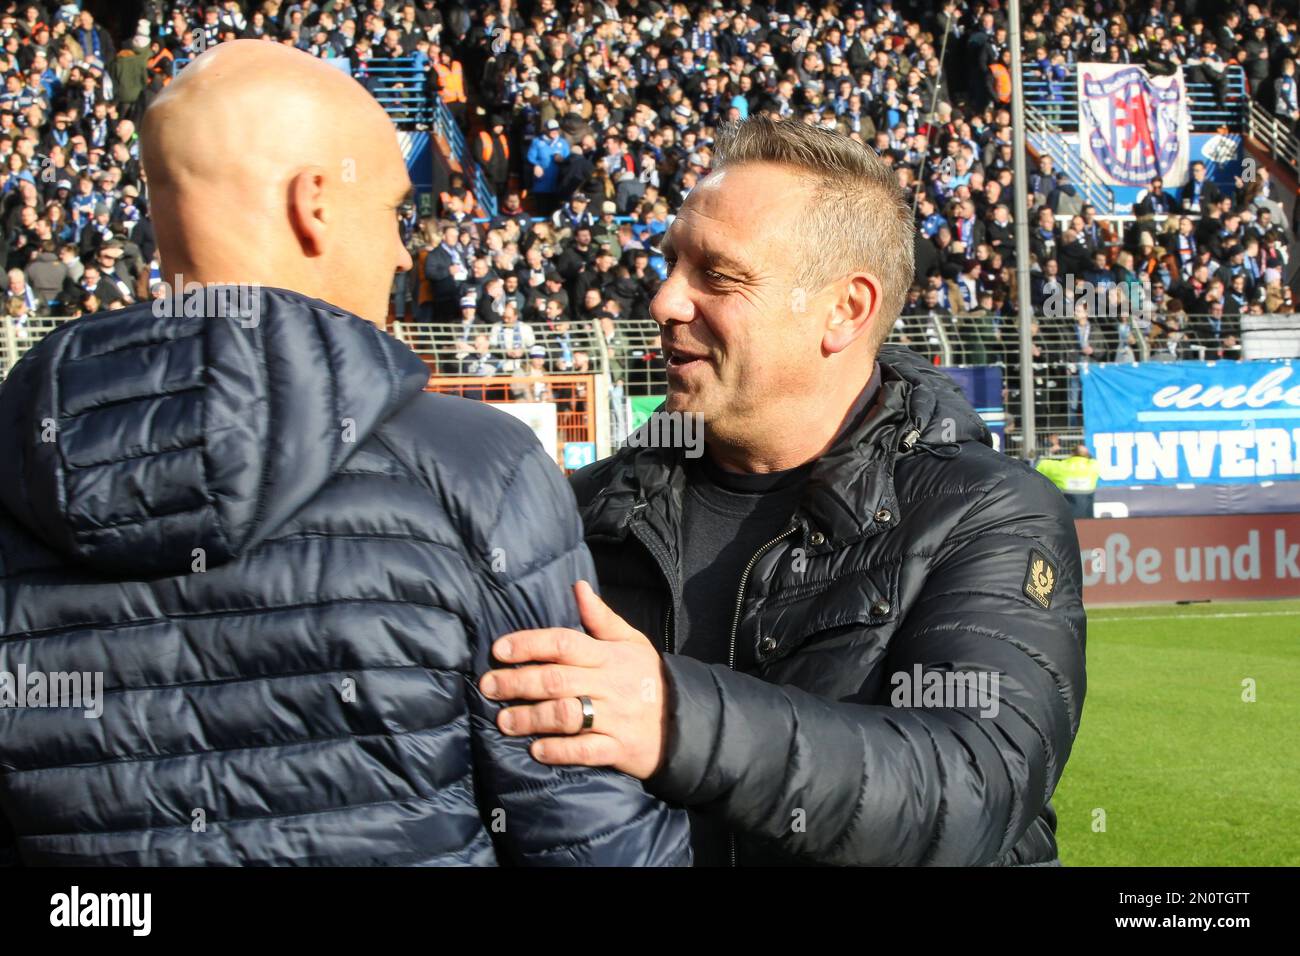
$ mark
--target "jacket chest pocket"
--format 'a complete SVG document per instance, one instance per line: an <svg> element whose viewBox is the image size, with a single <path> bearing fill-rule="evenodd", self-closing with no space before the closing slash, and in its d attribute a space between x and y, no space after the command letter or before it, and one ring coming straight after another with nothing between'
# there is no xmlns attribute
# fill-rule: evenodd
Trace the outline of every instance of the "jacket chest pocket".
<svg viewBox="0 0 1300 956"><path fill-rule="evenodd" d="M766 596L746 618L742 636L752 641L760 670L766 678L772 675L807 690L828 694L833 688L861 687L872 669L883 658L886 647L900 617L898 606L898 563L844 572L828 581L794 584Z"/></svg>

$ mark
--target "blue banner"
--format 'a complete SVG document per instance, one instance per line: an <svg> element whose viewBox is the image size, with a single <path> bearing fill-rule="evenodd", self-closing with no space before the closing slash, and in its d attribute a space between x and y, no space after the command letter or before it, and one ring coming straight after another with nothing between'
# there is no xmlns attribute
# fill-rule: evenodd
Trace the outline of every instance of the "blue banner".
<svg viewBox="0 0 1300 956"><path fill-rule="evenodd" d="M995 450L1004 452L1005 432L1005 410L1003 400L1002 368L995 366L974 366L970 367L946 367L942 368L961 388L965 396L981 417L992 434Z"/></svg>
<svg viewBox="0 0 1300 956"><path fill-rule="evenodd" d="M1244 484L1300 478L1300 368L1287 361L1145 363L1140 365L1081 365L1086 441L1100 465L1100 485Z"/></svg>

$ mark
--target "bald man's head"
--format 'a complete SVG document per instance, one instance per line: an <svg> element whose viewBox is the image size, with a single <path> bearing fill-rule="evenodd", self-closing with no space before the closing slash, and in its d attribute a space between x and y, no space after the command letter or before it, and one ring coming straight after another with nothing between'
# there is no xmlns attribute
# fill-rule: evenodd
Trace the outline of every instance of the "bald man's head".
<svg viewBox="0 0 1300 956"><path fill-rule="evenodd" d="M412 266L397 229L397 210L411 188L394 128L379 104L352 77L301 51L272 42L245 40L217 45L186 67L149 108L140 134L164 276L181 275L185 282L257 284L290 289L328 302L383 325L394 271Z"/></svg>

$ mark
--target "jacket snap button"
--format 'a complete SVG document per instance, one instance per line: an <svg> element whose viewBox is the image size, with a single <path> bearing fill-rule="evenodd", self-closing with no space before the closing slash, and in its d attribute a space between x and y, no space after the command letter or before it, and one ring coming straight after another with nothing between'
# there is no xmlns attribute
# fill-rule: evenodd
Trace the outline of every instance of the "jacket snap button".
<svg viewBox="0 0 1300 956"><path fill-rule="evenodd" d="M763 639L760 644L760 651L764 654L770 654L776 649L777 643L775 639L769 637Z"/></svg>
<svg viewBox="0 0 1300 956"><path fill-rule="evenodd" d="M886 524L892 521L892 513L887 509L881 509L876 513L875 518L879 523Z"/></svg>
<svg viewBox="0 0 1300 956"><path fill-rule="evenodd" d="M811 545L816 546L822 545L825 541L825 535L818 531L812 533L809 539Z"/></svg>
<svg viewBox="0 0 1300 956"><path fill-rule="evenodd" d="M890 604L886 601L878 599L872 603L870 610L873 616L883 616L888 614L890 610Z"/></svg>

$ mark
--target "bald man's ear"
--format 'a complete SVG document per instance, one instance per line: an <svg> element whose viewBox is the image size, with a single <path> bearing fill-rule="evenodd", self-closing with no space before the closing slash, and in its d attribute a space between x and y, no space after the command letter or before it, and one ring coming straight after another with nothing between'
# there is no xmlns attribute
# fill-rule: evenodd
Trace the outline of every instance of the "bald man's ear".
<svg viewBox="0 0 1300 956"><path fill-rule="evenodd" d="M841 352L866 333L878 315L881 295L881 284L878 278L871 273L852 273L841 281L840 293L829 314L822 344L825 352L829 354Z"/></svg>
<svg viewBox="0 0 1300 956"><path fill-rule="evenodd" d="M291 226L301 245L304 254L309 257L318 257L324 254L327 243L327 233L331 218L326 196L326 173L322 167L314 166L299 171L290 181L288 191L288 210Z"/></svg>

